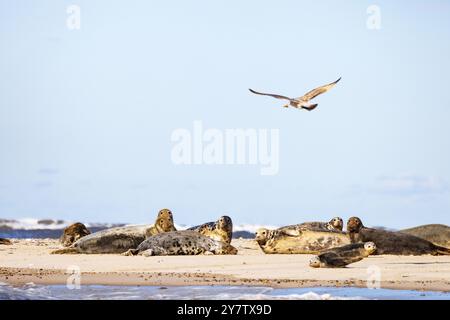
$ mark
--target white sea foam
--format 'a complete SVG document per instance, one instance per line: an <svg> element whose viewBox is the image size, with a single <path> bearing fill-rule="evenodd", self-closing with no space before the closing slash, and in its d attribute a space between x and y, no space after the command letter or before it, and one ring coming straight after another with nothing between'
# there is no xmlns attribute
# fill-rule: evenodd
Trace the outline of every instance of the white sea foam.
<svg viewBox="0 0 450 320"><path fill-rule="evenodd" d="M123 299L141 299L145 300L152 299L181 299L196 300L201 299L224 300L335 300L390 299L425 300L431 299L450 300L450 294L445 292L430 292L422 291L381 289L373 290L365 288L343 287L335 287L299 288L279 289L267 287L221 286L172 286L163 288L156 286L122 286L84 285L78 290L70 290L64 285L50 285L46 286L29 284L17 288L0 282L0 300L9 299Z"/></svg>
<svg viewBox="0 0 450 320"><path fill-rule="evenodd" d="M21 218L12 220L0 219L0 227L10 228L14 230L41 230L45 229L56 230L62 229L66 227L71 224L75 223L77 221L68 221L53 219L48 219L26 218ZM86 227L90 228L95 227L112 227L118 224L108 223L85 223Z"/></svg>
<svg viewBox="0 0 450 320"><path fill-rule="evenodd" d="M5 227L14 230L42 230L46 229L55 230L63 229L69 225L78 221L69 221L54 219L21 218L19 219L0 219L0 227ZM236 224L232 227L234 232L244 231L254 233L258 228L276 229L278 226L271 225L249 224ZM109 228L124 224L103 223L82 222L89 228L97 227L100 228ZM176 230L185 230L195 225L179 224L175 224ZM125 224L128 225L147 225L150 223L141 223L139 224Z"/></svg>

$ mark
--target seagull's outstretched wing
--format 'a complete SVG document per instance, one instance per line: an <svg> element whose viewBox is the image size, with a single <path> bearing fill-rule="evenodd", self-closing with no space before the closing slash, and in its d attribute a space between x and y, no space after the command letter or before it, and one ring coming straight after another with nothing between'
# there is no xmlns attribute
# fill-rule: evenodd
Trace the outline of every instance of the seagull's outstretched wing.
<svg viewBox="0 0 450 320"><path fill-rule="evenodd" d="M291 98L284 96L275 94L263 93L255 91L251 89L249 89L249 91L255 94L262 95L270 96L278 99L292 100Z"/></svg>
<svg viewBox="0 0 450 320"><path fill-rule="evenodd" d="M301 97L295 99L306 101L308 101L312 99L321 94L326 92L335 86L341 79L340 77L339 79L329 84L324 85L320 87L314 89L310 91Z"/></svg>

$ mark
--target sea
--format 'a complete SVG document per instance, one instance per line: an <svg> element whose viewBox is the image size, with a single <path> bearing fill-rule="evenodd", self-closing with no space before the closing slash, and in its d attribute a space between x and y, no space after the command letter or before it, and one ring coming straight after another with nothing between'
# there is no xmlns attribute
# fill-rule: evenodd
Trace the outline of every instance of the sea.
<svg viewBox="0 0 450 320"><path fill-rule="evenodd" d="M0 219L0 238L27 239L31 238L38 239L56 239L60 237L65 227L77 221L70 221L51 219L37 219L33 218L13 219ZM262 227L271 228L277 228L277 226L269 226L242 224L242 225L233 225L233 237L238 238L249 239L254 238L254 234L257 229ZM127 223L84 223L91 232L99 231L107 228L118 227L128 225ZM183 230L192 226L182 224L180 225L175 225L178 230Z"/></svg>
<svg viewBox="0 0 450 320"><path fill-rule="evenodd" d="M194 300L210 299L225 300L381 300L450 300L450 292L445 292L362 288L348 287L330 287L288 288L284 289L278 288L243 286L122 286L88 285L82 285L78 288L68 287L64 285L38 285L31 283L17 287L6 283L0 283L0 300L106 300L110 299L117 300L150 300L161 299ZM26 239L31 238L51 238L56 239L60 237L64 228L74 222L60 220L27 218L14 220L0 219L0 238ZM244 225L234 226L233 236L237 238L254 238L254 233L259 227L276 228L276 226ZM127 224L89 223L84 224L93 232L108 228L126 225ZM176 225L177 229L182 230L191 226L185 225Z"/></svg>
<svg viewBox="0 0 450 320"><path fill-rule="evenodd" d="M36 285L31 283L16 287L0 282L0 300L450 300L450 293L442 292L403 290L357 288L349 287L290 288L284 289L265 287L235 286L169 286L165 287L157 286L116 286L94 285L83 285L78 288L69 288L64 285Z"/></svg>

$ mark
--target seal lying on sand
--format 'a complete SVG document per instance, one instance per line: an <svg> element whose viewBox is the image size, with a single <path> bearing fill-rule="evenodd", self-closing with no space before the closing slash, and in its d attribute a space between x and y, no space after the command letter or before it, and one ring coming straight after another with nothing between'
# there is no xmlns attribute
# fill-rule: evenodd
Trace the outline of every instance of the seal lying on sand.
<svg viewBox="0 0 450 320"><path fill-rule="evenodd" d="M365 243L356 243L343 246L331 249L317 256L314 256L310 261L310 266L316 268L335 268L344 267L349 264L359 261L367 257L371 254L375 252L376 248L375 243L371 242L367 242Z"/></svg>
<svg viewBox="0 0 450 320"><path fill-rule="evenodd" d="M172 255L188 255L211 254L220 255L237 253L237 249L225 242L214 240L195 231L189 230L167 232L150 237L143 242L135 249L130 249L122 255L138 255L149 256Z"/></svg>
<svg viewBox="0 0 450 320"><path fill-rule="evenodd" d="M429 241L437 245L446 247L450 249L450 227L446 225L440 224L428 224L430 225L425 225L407 229L401 230L398 232L406 233Z"/></svg>
<svg viewBox="0 0 450 320"><path fill-rule="evenodd" d="M295 236L295 235L299 235L299 230L313 230L336 231L343 231L343 219L339 217L335 217L328 222L306 222L298 224L286 226L276 229L282 231L287 234Z"/></svg>
<svg viewBox="0 0 450 320"><path fill-rule="evenodd" d="M9 240L4 238L0 238L0 245L12 245L12 242Z"/></svg>
<svg viewBox="0 0 450 320"><path fill-rule="evenodd" d="M352 243L372 241L376 244L377 249L375 254L411 255L423 255L427 254L436 255L450 255L450 249L438 246L424 239L419 238L415 236L399 232L394 232L369 228L365 227L360 219L356 217L352 217L348 220L347 229Z"/></svg>
<svg viewBox="0 0 450 320"><path fill-rule="evenodd" d="M86 227L84 224L77 222L65 228L61 237L60 240L63 246L67 247L71 245L76 241L81 238L91 233Z"/></svg>
<svg viewBox="0 0 450 320"><path fill-rule="evenodd" d="M225 242L229 244L231 243L233 226L231 218L228 216L222 216L215 222L210 222L197 226L188 229L186 230L191 230L196 231L215 240Z"/></svg>
<svg viewBox="0 0 450 320"><path fill-rule="evenodd" d="M257 230L256 233L255 239L265 254L313 254L318 253L324 250L345 245L350 243L350 239L344 232L319 230L298 229L294 236L290 232L286 233L283 229L270 230L262 228Z"/></svg>
<svg viewBox="0 0 450 320"><path fill-rule="evenodd" d="M159 213L154 225L149 228L148 225L138 226L127 226L108 229L91 234L81 238L69 247L64 249L56 250L51 253L55 254L78 253L92 254L109 253L122 253L128 249L137 248L139 244L145 240L148 233L149 235L171 231L175 229L173 222L172 213L167 209L162 209Z"/></svg>

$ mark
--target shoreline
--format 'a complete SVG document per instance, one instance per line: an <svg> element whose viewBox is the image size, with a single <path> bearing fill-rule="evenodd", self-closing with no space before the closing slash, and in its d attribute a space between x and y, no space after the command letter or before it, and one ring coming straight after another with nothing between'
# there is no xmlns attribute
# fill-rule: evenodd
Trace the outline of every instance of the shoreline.
<svg viewBox="0 0 450 320"><path fill-rule="evenodd" d="M186 256L128 257L117 255L50 255L51 251L59 247L57 241L47 239L13 240L13 245L0 247L0 282L16 286L32 282L39 285L65 285L70 275L70 268L79 268L81 276L81 285L119 285L142 286L197 286L204 285L227 286L254 286L278 288L313 287L354 287L367 288L367 283L376 277L379 270L381 289L393 289L450 292L450 256L372 256L345 268L333 269L316 269L309 267L308 262L312 255L265 255L252 240L233 239L233 245L240 249L237 256Z"/></svg>
<svg viewBox="0 0 450 320"><path fill-rule="evenodd" d="M128 286L158 286L162 287L183 286L232 286L280 288L305 288L328 287L344 287L367 288L367 281L354 279L346 280L279 279L257 278L236 278L231 275L190 273L172 273L118 272L96 273L81 273L81 285ZM16 269L0 268L0 283L3 283L14 286L21 286L30 283L38 285L66 285L68 276L63 270L46 270ZM380 289L424 291L446 292L450 292L450 283L445 283L430 281L381 281Z"/></svg>

